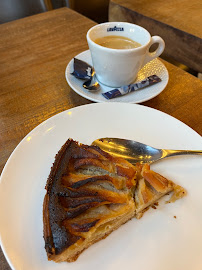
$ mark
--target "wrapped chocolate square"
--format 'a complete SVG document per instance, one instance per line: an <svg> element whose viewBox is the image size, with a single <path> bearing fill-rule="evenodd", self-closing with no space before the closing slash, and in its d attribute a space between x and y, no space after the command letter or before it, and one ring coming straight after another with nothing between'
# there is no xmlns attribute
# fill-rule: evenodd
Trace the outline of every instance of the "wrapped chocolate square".
<svg viewBox="0 0 202 270"><path fill-rule="evenodd" d="M93 69L92 66L91 66L85 62L76 58L74 58L74 70L71 74L75 76L76 78L84 80L88 80L91 79L93 73Z"/></svg>

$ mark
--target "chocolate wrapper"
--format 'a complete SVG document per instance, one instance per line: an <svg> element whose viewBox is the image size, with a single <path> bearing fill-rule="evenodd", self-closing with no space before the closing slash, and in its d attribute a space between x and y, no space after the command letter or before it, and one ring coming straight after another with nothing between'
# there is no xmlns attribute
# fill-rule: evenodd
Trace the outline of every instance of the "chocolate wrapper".
<svg viewBox="0 0 202 270"><path fill-rule="evenodd" d="M75 76L76 78L84 80L88 80L91 79L93 73L93 69L92 66L91 66L85 62L81 60L74 58L74 70L71 74Z"/></svg>
<svg viewBox="0 0 202 270"><path fill-rule="evenodd" d="M132 84L118 88L112 90L101 94L107 99L110 99L122 96L134 91L138 90L143 88L157 83L161 81L161 79L156 75L152 75L141 81L134 84Z"/></svg>

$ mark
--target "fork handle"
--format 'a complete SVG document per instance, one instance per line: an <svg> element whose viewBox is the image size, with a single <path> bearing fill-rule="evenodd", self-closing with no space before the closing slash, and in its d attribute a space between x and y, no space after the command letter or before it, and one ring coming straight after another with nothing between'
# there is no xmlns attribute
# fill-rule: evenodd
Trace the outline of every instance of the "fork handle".
<svg viewBox="0 0 202 270"><path fill-rule="evenodd" d="M163 157L166 157L178 155L202 155L202 150L170 150L164 149L162 150L163 154Z"/></svg>

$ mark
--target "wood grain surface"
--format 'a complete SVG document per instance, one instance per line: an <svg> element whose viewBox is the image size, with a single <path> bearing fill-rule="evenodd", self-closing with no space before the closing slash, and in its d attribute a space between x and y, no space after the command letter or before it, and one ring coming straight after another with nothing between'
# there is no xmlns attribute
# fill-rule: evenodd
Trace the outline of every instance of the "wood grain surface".
<svg viewBox="0 0 202 270"><path fill-rule="evenodd" d="M191 1L187 0L175 0L177 1L170 0L166 1L162 0L153 1L143 0L111 0L109 7L109 21L125 21L137 24L145 28L153 35L160 35L165 41L166 47L163 55L187 66L199 72L202 72L202 29L201 25L202 17L202 9L201 0L195 0Z"/></svg>
<svg viewBox="0 0 202 270"><path fill-rule="evenodd" d="M95 23L71 10L67 8L60 9L36 15L12 22L6 24L0 25L0 34L1 38L0 47L0 173L12 152L21 140L34 128L45 120L58 113L76 106L86 104L91 102L75 93L67 84L64 74L66 66L71 59L79 53L87 49L86 34L87 30ZM168 85L160 95L153 99L142 104L151 107L167 113L182 121L202 135L202 82L198 79L167 62L163 61L167 68L170 76ZM6 261L2 252L0 250L0 270L6 270L10 269Z"/></svg>
<svg viewBox="0 0 202 270"><path fill-rule="evenodd" d="M201 28L202 9L201 0L166 0L168 1L161 0L157 0L153 1L149 0L111 0L111 2L124 6L129 9L137 11L139 13L163 22L164 23L172 26L197 37L202 38L202 26Z"/></svg>

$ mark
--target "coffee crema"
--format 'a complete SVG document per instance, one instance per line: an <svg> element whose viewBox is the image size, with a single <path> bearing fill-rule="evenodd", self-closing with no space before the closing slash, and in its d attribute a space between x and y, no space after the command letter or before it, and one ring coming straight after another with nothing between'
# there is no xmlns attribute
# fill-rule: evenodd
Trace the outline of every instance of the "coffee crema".
<svg viewBox="0 0 202 270"><path fill-rule="evenodd" d="M113 49L130 49L137 48L141 46L141 44L133 40L123 36L111 35L107 36L106 36L98 38L94 41L95 43L104 47L110 48Z"/></svg>

